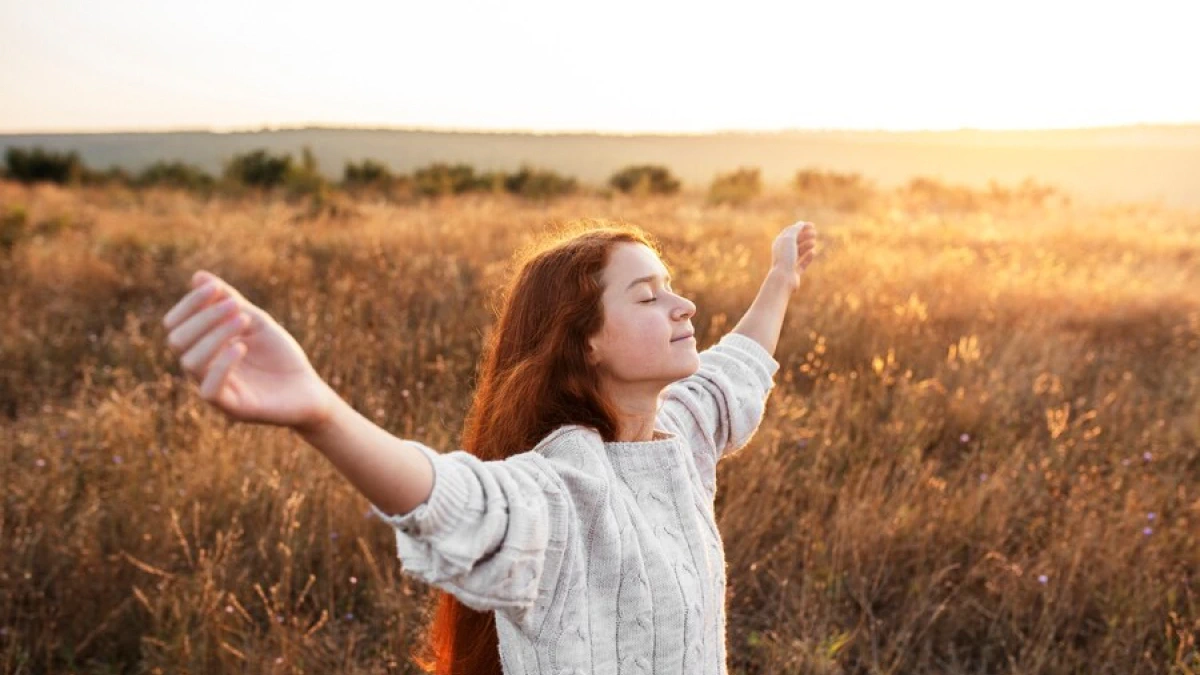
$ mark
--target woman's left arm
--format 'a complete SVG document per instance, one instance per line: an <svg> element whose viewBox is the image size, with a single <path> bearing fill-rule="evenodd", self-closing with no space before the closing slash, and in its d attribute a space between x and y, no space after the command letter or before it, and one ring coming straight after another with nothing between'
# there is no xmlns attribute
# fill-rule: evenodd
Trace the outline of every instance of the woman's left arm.
<svg viewBox="0 0 1200 675"><path fill-rule="evenodd" d="M816 230L812 223L801 221L786 228L776 237L772 247L772 265L763 282L755 299L750 307L732 330L753 339L771 354L775 352L791 294L798 288L801 276L813 258L816 240Z"/></svg>

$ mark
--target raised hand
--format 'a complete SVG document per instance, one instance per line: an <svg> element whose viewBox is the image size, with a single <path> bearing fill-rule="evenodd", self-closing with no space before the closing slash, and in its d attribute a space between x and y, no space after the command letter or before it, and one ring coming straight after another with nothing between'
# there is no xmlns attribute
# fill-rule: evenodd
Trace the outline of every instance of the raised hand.
<svg viewBox="0 0 1200 675"><path fill-rule="evenodd" d="M167 342L170 349L180 355L181 366L190 378L199 383L201 397L237 421L274 424L302 429L318 424L328 416L336 395L318 375L295 339L267 313L247 300L226 282L203 269L194 274L191 281L192 289L164 316L163 325L169 331Z"/></svg>
<svg viewBox="0 0 1200 675"><path fill-rule="evenodd" d="M812 222L800 221L783 229L773 242L772 251L772 269L787 278L793 289L799 286L801 276L813 259L816 245L816 229Z"/></svg>

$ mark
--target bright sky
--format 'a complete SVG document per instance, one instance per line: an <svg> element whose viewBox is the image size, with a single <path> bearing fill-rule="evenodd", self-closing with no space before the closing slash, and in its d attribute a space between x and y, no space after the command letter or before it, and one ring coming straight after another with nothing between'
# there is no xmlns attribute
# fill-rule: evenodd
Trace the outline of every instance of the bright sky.
<svg viewBox="0 0 1200 675"><path fill-rule="evenodd" d="M1200 7L1193 0L1121 2L897 0L736 0L649 0L468 2L460 0L302 2L131 0L0 0L0 132L167 129L239 129L303 125L554 131L687 132L738 129L827 128L863 129L1032 128L1200 122Z"/></svg>

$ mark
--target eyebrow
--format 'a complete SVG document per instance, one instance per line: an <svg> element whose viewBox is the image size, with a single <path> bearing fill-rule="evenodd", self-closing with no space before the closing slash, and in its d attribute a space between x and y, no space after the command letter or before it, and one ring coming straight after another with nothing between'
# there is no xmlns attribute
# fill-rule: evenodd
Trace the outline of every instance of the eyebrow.
<svg viewBox="0 0 1200 675"><path fill-rule="evenodd" d="M637 278L630 283L626 290L627 291L631 289L638 284L652 281L660 278L660 275L649 275ZM671 275L667 274L665 280L668 284L672 279Z"/></svg>

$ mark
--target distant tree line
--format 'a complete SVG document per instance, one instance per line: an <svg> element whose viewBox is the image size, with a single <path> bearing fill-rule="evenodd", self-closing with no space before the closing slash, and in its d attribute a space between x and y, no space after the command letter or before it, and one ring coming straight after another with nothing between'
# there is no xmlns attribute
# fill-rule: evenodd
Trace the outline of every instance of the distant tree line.
<svg viewBox="0 0 1200 675"><path fill-rule="evenodd" d="M76 153L9 147L0 176L23 183L47 182L77 185L120 185L135 189L161 186L210 195L216 192L239 194L249 191L282 191L291 196L311 196L323 203L337 190L356 195L373 195L400 200L478 193L510 194L530 199L546 199L577 193L583 188L575 178L525 163L514 172L492 171L478 173L470 164L435 162L408 173L394 173L388 165L373 159L345 163L341 180L333 183L324 177L311 150L304 146L298 160L288 153L274 154L263 148L230 157L217 177L201 168L181 161L159 161L134 174L115 166L101 172L87 167ZM991 181L985 191L944 184L932 178L918 177L896 190L907 198L932 208L965 209L1020 202L1042 205L1051 198L1070 201L1056 189L1027 179L1015 188L1004 188ZM791 191L806 205L846 211L861 209L880 196L880 190L860 174L811 169L798 170L790 184ZM671 195L678 193L682 185L666 166L636 163L611 174L603 191L640 196ZM715 175L707 189L707 201L711 204L741 205L761 195L764 189L759 168L739 167L732 171Z"/></svg>

